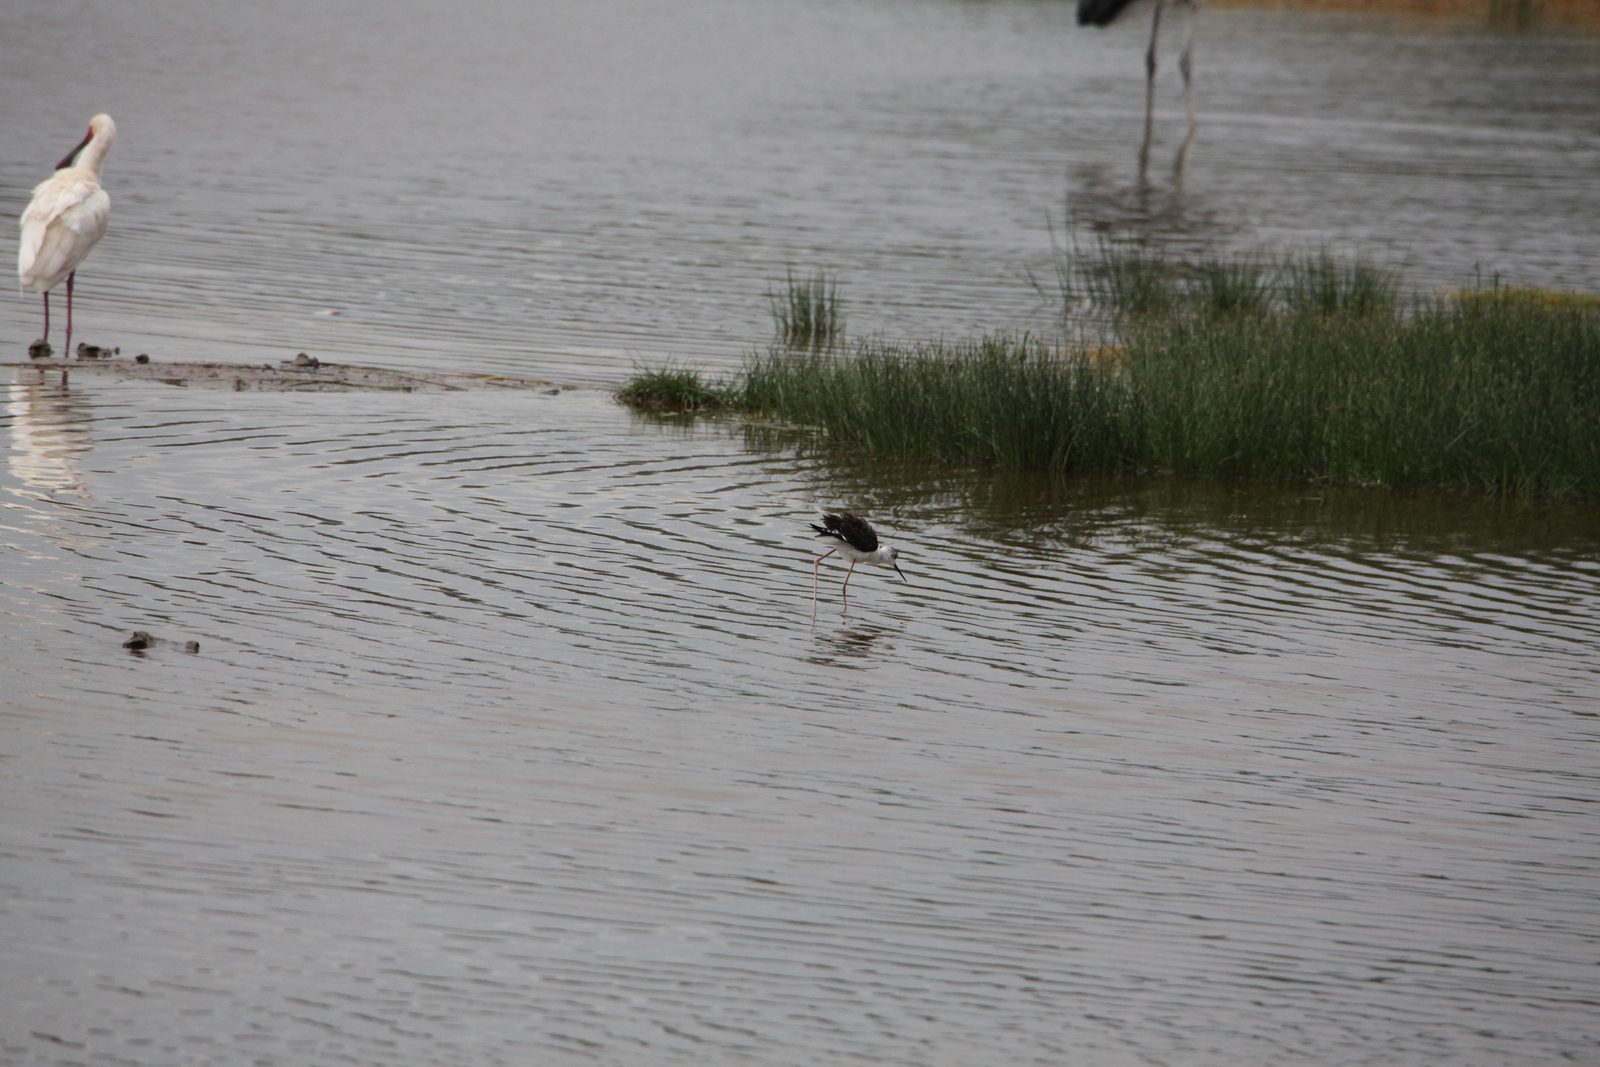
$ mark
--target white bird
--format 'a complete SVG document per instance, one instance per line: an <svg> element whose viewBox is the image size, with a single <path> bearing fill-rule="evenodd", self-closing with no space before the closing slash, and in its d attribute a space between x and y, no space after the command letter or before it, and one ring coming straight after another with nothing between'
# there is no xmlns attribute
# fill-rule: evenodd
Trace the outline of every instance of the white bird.
<svg viewBox="0 0 1600 1067"><path fill-rule="evenodd" d="M898 552L894 547L880 543L875 531L867 521L846 511L839 514L823 514L823 526L810 524L820 539L836 542L830 550L817 558L814 564L814 605L817 594L818 569L822 560L836 553L843 559L850 561L850 569L841 590L847 594L848 582L857 563L891 564L902 579L908 581L897 565Z"/></svg>
<svg viewBox="0 0 1600 1067"><path fill-rule="evenodd" d="M116 126L108 114L96 114L83 141L57 164L55 175L35 187L30 204L21 216L21 235L18 257L18 273L22 286L43 293L45 320L42 348L48 353L49 319L49 292L65 279L67 286L66 354L71 354L72 296L76 270L105 232L110 212L110 198L100 184L100 167L115 138Z"/></svg>

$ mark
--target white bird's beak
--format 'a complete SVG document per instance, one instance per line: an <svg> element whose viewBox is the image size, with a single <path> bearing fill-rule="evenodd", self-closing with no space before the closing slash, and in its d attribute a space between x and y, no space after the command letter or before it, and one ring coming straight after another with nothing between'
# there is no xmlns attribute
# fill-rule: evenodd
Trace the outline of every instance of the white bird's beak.
<svg viewBox="0 0 1600 1067"><path fill-rule="evenodd" d="M67 155L56 165L55 169L58 170L64 169L72 165L79 154L89 143L93 138L95 132L91 129L82 141Z"/></svg>

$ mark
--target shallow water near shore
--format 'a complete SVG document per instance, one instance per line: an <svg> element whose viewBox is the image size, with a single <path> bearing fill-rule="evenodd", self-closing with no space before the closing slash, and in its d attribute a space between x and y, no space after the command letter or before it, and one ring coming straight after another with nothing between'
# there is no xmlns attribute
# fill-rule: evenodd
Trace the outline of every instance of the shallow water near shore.
<svg viewBox="0 0 1600 1067"><path fill-rule="evenodd" d="M1170 483L1089 482L823 462L730 423L637 417L598 394L296 395L204 392L98 381L61 387L26 373L5 394L11 446L4 475L5 874L4 1061L15 1063L1030 1063L1541 1062L1593 1052L1600 589L1596 513L1581 508ZM807 517L840 500L858 502L903 549L908 584L881 568L857 568L848 606L837 595L843 569L825 562L814 626ZM135 627L170 642L138 653L120 647Z"/></svg>

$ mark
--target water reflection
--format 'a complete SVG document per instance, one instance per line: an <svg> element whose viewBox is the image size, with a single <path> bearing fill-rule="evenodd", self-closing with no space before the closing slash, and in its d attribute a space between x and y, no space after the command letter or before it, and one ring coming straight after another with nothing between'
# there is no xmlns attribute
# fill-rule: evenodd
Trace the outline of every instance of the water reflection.
<svg viewBox="0 0 1600 1067"><path fill-rule="evenodd" d="M1204 192L1186 189L1180 178L1129 182L1120 170L1104 164L1086 163L1073 167L1059 230L1062 243L1069 243L1076 234L1085 233L1114 239L1165 240L1198 249L1228 243L1244 232L1243 225L1228 222L1208 203Z"/></svg>
<svg viewBox="0 0 1600 1067"><path fill-rule="evenodd" d="M811 658L811 662L824 666L869 668L877 664L876 653L889 650L878 644L893 632L880 624L849 622L847 605L841 609L837 621L828 617L830 613L823 613L815 627L817 645L821 651Z"/></svg>
<svg viewBox="0 0 1600 1067"><path fill-rule="evenodd" d="M89 404L69 387L66 372L45 372L33 367L19 368L15 382L6 391L11 395L5 407L12 444L6 457L11 474L19 484L12 491L40 499L52 499L59 493L69 493L85 500L92 499L79 459L94 448L91 432L92 412Z"/></svg>
<svg viewBox="0 0 1600 1067"><path fill-rule="evenodd" d="M1262 484L1143 476L1087 476L1045 472L974 469L953 470L933 464L871 462L846 456L817 454L812 491L820 498L862 502L860 508L922 518L938 516L975 539L1004 543L1020 541L1089 544L1110 530L1153 526L1173 538L1209 534L1270 537L1300 544L1343 544L1420 553L1562 550L1577 558L1600 553L1600 505L1540 499L1504 499L1465 494Z"/></svg>

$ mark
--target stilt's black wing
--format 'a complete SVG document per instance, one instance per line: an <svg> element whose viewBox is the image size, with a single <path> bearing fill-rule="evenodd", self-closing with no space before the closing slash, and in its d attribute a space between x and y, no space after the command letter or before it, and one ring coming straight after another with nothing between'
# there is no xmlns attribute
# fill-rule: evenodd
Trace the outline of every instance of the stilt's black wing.
<svg viewBox="0 0 1600 1067"><path fill-rule="evenodd" d="M877 549L879 543L876 533L866 521L848 512L838 514L823 514L824 526L811 525L820 535L834 537L863 552L871 552Z"/></svg>
<svg viewBox="0 0 1600 1067"><path fill-rule="evenodd" d="M1080 25L1106 26L1116 19L1133 0L1079 0L1077 11L1077 20Z"/></svg>

